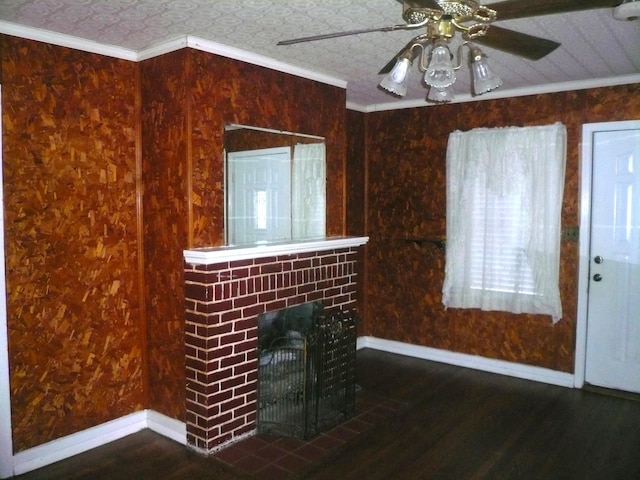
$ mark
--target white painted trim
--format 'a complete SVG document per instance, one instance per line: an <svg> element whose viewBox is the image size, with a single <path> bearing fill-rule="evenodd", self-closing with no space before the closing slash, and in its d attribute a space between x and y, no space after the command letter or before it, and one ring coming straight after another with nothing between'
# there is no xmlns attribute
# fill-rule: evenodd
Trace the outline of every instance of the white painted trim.
<svg viewBox="0 0 640 480"><path fill-rule="evenodd" d="M574 385L578 388L582 388L585 382L586 366L587 321L588 303L589 269L591 217L591 205L593 154L593 146L592 141L594 132L631 129L640 129L640 120L632 120L628 121L603 122L582 124L582 146L580 163L581 179L580 219L579 234L578 298L576 333L576 344L574 374Z"/></svg>
<svg viewBox="0 0 640 480"><path fill-rule="evenodd" d="M347 85L347 80L341 79L302 68L264 56L215 42L192 36L188 36L188 45L192 48L234 59L286 73L346 89Z"/></svg>
<svg viewBox="0 0 640 480"><path fill-rule="evenodd" d="M181 444L186 445L187 442L186 437L186 423L172 418L158 412L151 410L147 410L147 427L151 430L161 435Z"/></svg>
<svg viewBox="0 0 640 480"><path fill-rule="evenodd" d="M174 39L166 41L149 47L137 52L136 59L138 62L153 58L185 48L188 46L188 39L187 35L182 35Z"/></svg>
<svg viewBox="0 0 640 480"><path fill-rule="evenodd" d="M515 89L498 89L486 94L479 96L473 96L469 94L457 94L452 103L463 103L495 99L510 98L530 95L547 94L556 93L566 91L575 91L585 89L606 87L640 83L640 74L632 74L623 76L602 78L541 85ZM428 107L437 106L437 104L429 103L424 100L398 100L380 104L364 105L358 104L351 102L347 102L347 108L352 110L359 111L364 113L420 107Z"/></svg>
<svg viewBox="0 0 640 480"><path fill-rule="evenodd" d="M14 457L14 471L16 475L22 474L90 450L139 431L147 427L146 411L140 411L91 428L60 438L18 453Z"/></svg>
<svg viewBox="0 0 640 480"><path fill-rule="evenodd" d="M131 61L137 61L137 53L133 50L127 49L112 45L103 44L72 36L33 27L29 27L0 20L0 33L56 45L75 49L83 51Z"/></svg>
<svg viewBox="0 0 640 480"><path fill-rule="evenodd" d="M13 475L13 453L11 408L10 387L8 341L8 331L6 301L5 252L4 233L4 215L0 215L0 478L7 478ZM2 153L2 135L0 135L0 212L4 212ZM2 130L2 113L0 100L0 132ZM0 86L0 98L1 100L1 84Z"/></svg>
<svg viewBox="0 0 640 480"><path fill-rule="evenodd" d="M477 356L454 352L373 337L358 337L357 348L372 348L378 350L462 367L529 380L565 387L573 387L574 383L572 374L552 370L544 368L509 362Z"/></svg>
<svg viewBox="0 0 640 480"><path fill-rule="evenodd" d="M13 475L19 475L49 465L114 441L147 428L176 442L186 445L186 424L151 410L144 410L127 415L111 421L52 441L18 453L13 456Z"/></svg>
<svg viewBox="0 0 640 480"><path fill-rule="evenodd" d="M248 246L233 246L211 247L188 250L184 250L183 254L186 262L191 264L208 265L217 263L267 257L329 250L362 246L370 237L329 237L327 238L295 242L277 242Z"/></svg>

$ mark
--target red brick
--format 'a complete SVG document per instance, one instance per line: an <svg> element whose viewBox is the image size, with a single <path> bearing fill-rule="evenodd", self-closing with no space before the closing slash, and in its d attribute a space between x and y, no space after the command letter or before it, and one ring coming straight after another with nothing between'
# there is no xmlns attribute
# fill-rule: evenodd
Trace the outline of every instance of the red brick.
<svg viewBox="0 0 640 480"><path fill-rule="evenodd" d="M244 362L245 360L245 355L243 354L238 354L240 355L235 355L221 359L221 367L224 368L230 367L234 367Z"/></svg>
<svg viewBox="0 0 640 480"><path fill-rule="evenodd" d="M257 381L250 382L246 382L246 378L242 377L246 383L243 384L234 390L234 395L237 396L241 396L255 392L257 388Z"/></svg>
<svg viewBox="0 0 640 480"><path fill-rule="evenodd" d="M241 419L237 419L221 426L222 433L233 432L237 429L241 427L245 426L246 422L242 417Z"/></svg>
<svg viewBox="0 0 640 480"><path fill-rule="evenodd" d="M236 354L244 353L255 350L257 347L257 337L249 339L247 341L239 343L233 346L233 352Z"/></svg>
<svg viewBox="0 0 640 480"><path fill-rule="evenodd" d="M276 299L276 292L274 291L270 291L259 294L258 298L258 302L261 303L267 303Z"/></svg>
<svg viewBox="0 0 640 480"><path fill-rule="evenodd" d="M244 260L239 260L233 261L229 263L230 268L234 269L239 269L243 267L247 267L253 265L255 260L251 259L242 259Z"/></svg>
<svg viewBox="0 0 640 480"><path fill-rule="evenodd" d="M232 390L225 390L227 391L223 391L218 394L213 396L210 400L210 404L221 404L231 399L233 394ZM222 411L222 413L226 415L226 412Z"/></svg>
<svg viewBox="0 0 640 480"><path fill-rule="evenodd" d="M257 318L244 318L240 320L233 321L233 330L237 332L240 331L253 329L257 329Z"/></svg>
<svg viewBox="0 0 640 480"><path fill-rule="evenodd" d="M220 338L221 345L231 345L236 343L243 342L246 338L246 331L240 331L242 332L229 333L222 335Z"/></svg>
<svg viewBox="0 0 640 480"><path fill-rule="evenodd" d="M249 362L235 365L234 370L234 375L243 375L243 374L257 370L257 365L255 361L254 361Z"/></svg>
<svg viewBox="0 0 640 480"><path fill-rule="evenodd" d="M262 265L262 266L260 270L262 274L266 274L279 272L283 271L282 264L278 263L271 263L269 264Z"/></svg>
<svg viewBox="0 0 640 480"><path fill-rule="evenodd" d="M234 388L244 384L245 382L245 378L243 377L234 377L230 379L220 383L220 389L222 390L226 390ZM237 388L232 395L236 396L236 394Z"/></svg>
<svg viewBox="0 0 640 480"><path fill-rule="evenodd" d="M265 312L264 305L256 304L246 307L242 310L242 316L246 318L252 317L256 317L260 314Z"/></svg>
<svg viewBox="0 0 640 480"><path fill-rule="evenodd" d="M241 308L247 306L256 304L258 301L258 296L254 294L250 295L236 298L233 302L233 308L238 309L236 308ZM229 310L230 308L226 309Z"/></svg>

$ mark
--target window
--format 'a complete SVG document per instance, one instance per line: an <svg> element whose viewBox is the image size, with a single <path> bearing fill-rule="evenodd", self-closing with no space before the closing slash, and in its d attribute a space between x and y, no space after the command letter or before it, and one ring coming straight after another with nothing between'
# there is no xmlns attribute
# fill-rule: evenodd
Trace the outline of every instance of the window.
<svg viewBox="0 0 640 480"><path fill-rule="evenodd" d="M566 130L562 124L538 127L489 129L477 129L466 132L455 131L450 135L447 153L447 251L442 303L448 308L475 308L523 313L548 314L556 322L562 315L559 291L560 223L566 156Z"/></svg>

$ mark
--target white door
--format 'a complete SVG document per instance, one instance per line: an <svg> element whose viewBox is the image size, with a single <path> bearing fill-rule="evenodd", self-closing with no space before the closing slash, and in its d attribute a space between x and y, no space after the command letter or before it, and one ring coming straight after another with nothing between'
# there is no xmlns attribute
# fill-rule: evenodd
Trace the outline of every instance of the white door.
<svg viewBox="0 0 640 480"><path fill-rule="evenodd" d="M275 148L228 153L227 170L228 185L227 192L227 243L231 245L250 244L261 242L291 239L291 147L279 147Z"/></svg>
<svg viewBox="0 0 640 480"><path fill-rule="evenodd" d="M640 128L624 129L630 122L620 122L617 128L614 124L609 124L612 130L594 131L591 138L592 146L591 216L586 345L585 381L590 384L615 389L640 392Z"/></svg>

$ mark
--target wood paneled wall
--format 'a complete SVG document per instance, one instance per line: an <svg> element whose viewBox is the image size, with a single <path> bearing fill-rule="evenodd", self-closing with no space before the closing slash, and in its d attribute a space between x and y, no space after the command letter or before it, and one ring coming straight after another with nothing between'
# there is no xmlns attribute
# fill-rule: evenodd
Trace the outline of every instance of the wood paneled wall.
<svg viewBox="0 0 640 480"><path fill-rule="evenodd" d="M332 179L327 186L327 228L330 235L344 235L345 199L345 90L196 50L183 50L142 62L145 198L145 240L147 301L149 344L150 408L184 421L185 409L184 357L183 249L224 245L224 125L233 123L315 135L325 137L327 148L327 176Z"/></svg>
<svg viewBox="0 0 640 480"><path fill-rule="evenodd" d="M352 149L357 137L366 155L366 192L365 233L372 238L366 248L365 314L360 334L570 372L574 367L577 291L578 242L565 239L562 243L560 284L564 316L555 326L548 317L454 309L445 311L441 303L445 252L434 243L413 241L412 239L443 239L446 232L446 178L445 159L449 132L479 127L526 126L563 122L568 130L567 170L562 215L563 230L579 226L579 161L582 123L636 119L640 118L640 85L621 86L497 100L372 113L367 114L364 121L357 115L349 115L349 144Z"/></svg>
<svg viewBox="0 0 640 480"><path fill-rule="evenodd" d="M143 176L145 188L143 202L145 269L145 294L147 319L149 379L149 408L181 421L185 419L184 311L183 282L183 249L188 248L190 235L190 158L191 144L189 132L190 118L189 84L186 77L188 61L186 49L141 62L143 153Z"/></svg>
<svg viewBox="0 0 640 480"><path fill-rule="evenodd" d="M128 62L4 35L2 53L3 156L7 298L13 440L16 452L130 413L144 407L144 328L140 314L139 235L136 210L138 188L136 127L137 65Z"/></svg>
<svg viewBox="0 0 640 480"><path fill-rule="evenodd" d="M20 451L147 407L183 421L185 413L183 249L223 244L223 125L230 122L311 134L326 137L328 173L328 234L345 234L345 90L187 48L139 64L8 36L2 38L3 102L3 140L9 345L14 450Z"/></svg>

